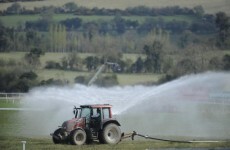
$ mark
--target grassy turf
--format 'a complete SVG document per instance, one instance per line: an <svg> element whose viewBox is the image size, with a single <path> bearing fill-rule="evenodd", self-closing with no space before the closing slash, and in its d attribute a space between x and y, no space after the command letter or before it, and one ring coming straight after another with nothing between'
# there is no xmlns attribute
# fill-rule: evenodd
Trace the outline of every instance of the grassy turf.
<svg viewBox="0 0 230 150"><path fill-rule="evenodd" d="M41 62L43 68L48 60L49 61L61 62L62 58L64 57L68 57L69 53L54 53L46 52L44 56L43 54L40 58L40 60ZM7 61L11 59L18 61L20 61L25 58L24 57L26 53L24 52L12 52L6 53L2 52L4 53L0 53L0 59L6 60ZM123 53L123 60L125 60L129 59L133 61L137 61L136 60L139 56L144 57L144 55L140 54L125 53L124 55ZM85 59L88 56L95 56L95 54L93 53L78 53L78 55L81 59Z"/></svg>
<svg viewBox="0 0 230 150"><path fill-rule="evenodd" d="M5 26L12 27L16 27L21 24L25 24L26 21L33 21L37 20L42 17L41 16L36 14L37 15L14 15L0 16L0 20L2 21ZM124 18L128 20L138 21L139 23L143 23L147 18L151 18L156 20L160 17L166 22L174 20L191 22L197 19L197 18L193 16L182 15L178 15L176 16L159 16L155 17L145 16L125 16ZM66 19L69 19L77 17L82 19L84 24L84 22L86 22L102 20L107 21L111 20L115 17L113 16L99 16L95 15L87 16L78 16L71 14L55 14L53 17L54 22L59 22Z"/></svg>
<svg viewBox="0 0 230 150"><path fill-rule="evenodd" d="M49 70L44 69L37 71L38 76L39 74L40 80L46 80L51 78L58 79L67 80L71 82L72 83L74 83L74 78L76 78L78 76L89 76L94 74L95 73L83 72L70 71L56 70ZM116 74L118 79L119 84L124 86L125 85L131 85L144 83L148 84L149 83L156 83L162 76L162 74Z"/></svg>
<svg viewBox="0 0 230 150"><path fill-rule="evenodd" d="M26 148L27 149L39 150L42 149L48 149L63 150L61 149L70 150L80 149L93 150L104 150L111 149L115 150L120 149L130 149L135 150L152 149L169 148L173 148L177 149L182 148L203 148L212 149L216 148L225 147L225 148L230 147L230 142L210 143L200 142L202 143L187 143L165 142L151 140L139 139L136 138L136 140L132 141L130 139L124 140L119 143L116 145L99 144L97 141L89 145L78 146L68 145L57 145L53 144L51 137L47 136L41 137L28 136L17 134L20 133L20 128L24 125L22 120L26 118L20 118L19 111L0 111L0 134L1 132L0 139L0 148L2 149L13 150L20 150L22 149L22 145L21 141L27 141ZM36 112L33 113L37 114ZM33 121L36 121L36 117L35 120Z"/></svg>
<svg viewBox="0 0 230 150"><path fill-rule="evenodd" d="M71 71L57 70L51 69L53 70L41 69L39 69L35 71L39 75L39 80L46 80L52 78L56 79L67 80L71 82L72 83L74 83L74 78L78 76L87 76L92 75L96 72L83 72ZM161 75L151 74L117 74L119 85L130 85L142 83L155 82L161 77ZM70 54L66 53L46 53L45 55L40 58L42 68L46 65L46 62L51 60L57 62L61 62L61 61L63 57L66 57ZM25 54L24 52L14 52L10 53L0 53L0 59L6 60L7 61L11 59L15 60L16 61L21 61L23 58ZM123 54L123 59L125 60L129 59L133 61L134 63L139 56L144 57L143 55L135 54ZM96 54L88 53L81 53L80 52L79 57L83 59L89 56L95 55Z"/></svg>
<svg viewBox="0 0 230 150"><path fill-rule="evenodd" d="M91 73L83 72L70 71L58 70L50 70L42 69L35 72L38 74L38 75L41 81L42 80L46 80L52 78L56 79L67 80L71 82L72 83L74 83L74 78L78 76L86 76L90 74Z"/></svg>
<svg viewBox="0 0 230 150"><path fill-rule="evenodd" d="M18 127L20 126L19 122L15 121L17 120L16 115L19 112L17 111L13 111L1 110L0 113L0 127L1 125L0 131L1 135L6 136L12 135L16 132L17 132Z"/></svg>
<svg viewBox="0 0 230 150"><path fill-rule="evenodd" d="M6 100L0 99L0 108L17 108L21 106L19 106L20 104L18 100Z"/></svg>
<svg viewBox="0 0 230 150"><path fill-rule="evenodd" d="M157 141L143 140L132 141L128 140L123 141L115 145L100 144L97 142L95 142L89 145L78 146L70 145L57 145L53 144L51 138L46 137L44 138L28 138L22 137L0 136L0 147L3 149L13 150L22 149L22 145L21 141L27 141L26 148L27 149L39 150L42 149L48 149L63 150L61 149L70 150L82 149L87 150L104 150L111 149L115 150L120 149L127 149L138 150L149 149L170 148L198 148L196 147L202 148L200 147L206 148L225 147L230 147L230 142L216 143L195 143L191 144L179 143L161 142Z"/></svg>
<svg viewBox="0 0 230 150"><path fill-rule="evenodd" d="M162 76L162 74L117 74L118 81L120 84L121 85L125 85L140 84L147 83L145 84L152 83L156 83Z"/></svg>
<svg viewBox="0 0 230 150"><path fill-rule="evenodd" d="M10 60L11 59L18 61L21 61L25 55L25 53L23 52L12 52L8 53L0 53L0 59L2 59L6 61Z"/></svg>
<svg viewBox="0 0 230 150"><path fill-rule="evenodd" d="M78 146L68 145L57 145L53 144L51 137L47 136L39 137L21 135L17 133L21 133L20 128L24 126L23 122L23 118L20 118L19 111L0 111L0 127L1 125L0 131L1 135L0 136L0 148L2 149L13 150L18 150L22 149L22 145L21 141L27 141L26 148L27 149L39 150L42 149L48 149L63 150L61 149L69 150L82 149L91 150L124 149L140 150L147 149L173 148L195 148L200 147L198 148L205 147L203 148L213 149L217 147L230 147L230 142L210 143L204 143L206 142L198 143L183 143L169 142L165 142L150 140L140 139L134 138L137 140L131 141L130 139L124 140L119 143L115 145L100 144L96 141L89 145ZM36 121L36 117L35 120L33 121Z"/></svg>
<svg viewBox="0 0 230 150"><path fill-rule="evenodd" d="M152 149L169 148L173 148L177 149L182 148L202 148L212 149L216 148L225 147L225 148L230 147L230 141L226 142L212 143L200 142L202 143L185 143L169 142L165 142L150 140L148 140L137 138L133 141L129 139L124 140L119 143L115 145L100 144L96 141L89 145L78 146L68 145L57 145L53 144L51 137L47 136L38 137L23 135L18 134L21 127L24 126L23 122L23 118L20 118L19 111L0 111L0 127L1 125L0 131L1 135L0 136L0 149L6 149L13 150L22 149L21 141L27 141L26 148L27 149L39 150L42 149L48 149L63 150L61 149L70 150L78 149L95 150L120 149L130 149L135 150ZM46 123L41 123L44 125ZM36 121L36 117L35 119L34 121Z"/></svg>

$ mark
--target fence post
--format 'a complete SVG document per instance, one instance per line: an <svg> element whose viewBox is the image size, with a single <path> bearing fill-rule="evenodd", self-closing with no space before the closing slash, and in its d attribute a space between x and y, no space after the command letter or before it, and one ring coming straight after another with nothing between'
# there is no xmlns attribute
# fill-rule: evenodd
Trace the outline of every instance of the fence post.
<svg viewBox="0 0 230 150"><path fill-rule="evenodd" d="M9 103L8 96L6 92L5 95L6 98L8 104Z"/></svg>
<svg viewBox="0 0 230 150"><path fill-rule="evenodd" d="M26 146L26 141L21 141L23 145L23 150L25 150L26 149L25 144Z"/></svg>

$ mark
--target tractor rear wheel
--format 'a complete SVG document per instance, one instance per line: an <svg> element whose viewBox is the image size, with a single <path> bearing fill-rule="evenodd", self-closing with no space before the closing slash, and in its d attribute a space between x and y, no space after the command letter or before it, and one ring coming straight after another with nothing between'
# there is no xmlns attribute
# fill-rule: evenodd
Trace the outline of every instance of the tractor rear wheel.
<svg viewBox="0 0 230 150"><path fill-rule="evenodd" d="M111 123L107 125L106 125L103 130L103 136L102 134L103 140L106 144L118 144L116 143L120 142L121 138L121 131L118 125L114 124L115 123Z"/></svg>
<svg viewBox="0 0 230 150"><path fill-rule="evenodd" d="M83 145L86 141L87 137L86 136L86 132L84 130L78 129L74 131L73 131L70 138L71 142L70 140L71 144L76 145Z"/></svg>

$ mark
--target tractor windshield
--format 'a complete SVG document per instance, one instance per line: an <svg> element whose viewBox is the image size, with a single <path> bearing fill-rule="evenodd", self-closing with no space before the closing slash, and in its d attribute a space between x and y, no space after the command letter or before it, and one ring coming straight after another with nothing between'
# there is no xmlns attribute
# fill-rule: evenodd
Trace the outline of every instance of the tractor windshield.
<svg viewBox="0 0 230 150"><path fill-rule="evenodd" d="M90 108L82 108L81 113L81 117L89 117L90 115Z"/></svg>

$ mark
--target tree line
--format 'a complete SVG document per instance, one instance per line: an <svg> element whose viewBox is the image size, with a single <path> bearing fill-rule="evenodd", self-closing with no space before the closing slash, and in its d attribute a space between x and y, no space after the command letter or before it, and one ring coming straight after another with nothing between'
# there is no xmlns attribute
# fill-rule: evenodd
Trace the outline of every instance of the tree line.
<svg viewBox="0 0 230 150"><path fill-rule="evenodd" d="M192 22L175 20L167 21L161 17L155 18L147 18L143 23L136 20L126 19L121 15L115 15L113 19L109 20L103 20L99 19L95 21L84 21L80 18L76 17L67 19L57 22L53 21L54 10L49 7L41 10L41 18L35 21L26 21L25 24L20 24L14 28L5 27L3 23L0 20L1 31L0 40L2 40L2 44L0 46L0 51L29 51L32 46L41 48L48 52L70 52L74 51L81 52L95 52L102 51L98 49L106 49L112 45L107 43L108 39L113 43L120 43L120 45L116 44L112 46L116 49L123 52L132 52L139 53L146 42L151 35L151 31L157 30L158 31L168 35L168 40L172 41L173 45L184 50L190 43L205 43L208 45L215 46L222 49L227 49L230 47L229 36L229 16L222 12L220 12L214 15L208 14L204 14L202 7L198 6L193 8L197 15L196 19ZM74 3L65 3L65 8L70 11L75 11L79 7ZM146 12L148 14L150 8L142 6L134 7L137 12ZM14 11L21 10L14 7L21 7L17 2L8 8ZM171 13L173 18L174 11L166 11ZM99 47L98 43L105 46L103 48ZM180 9L177 6L170 9ZM141 11L136 9L139 8L145 9ZM133 9L129 9L130 12ZM161 35L161 33L157 35L156 36Z"/></svg>
<svg viewBox="0 0 230 150"><path fill-rule="evenodd" d="M103 20L84 22L79 18L66 19L56 23L52 21L52 15L47 14L43 14L39 20L35 21L27 21L24 26L24 27L20 25L15 28L5 27L4 24L0 22L0 42L1 40L0 51L28 51L33 47L39 47L48 52L98 52L103 51L109 48L115 49L122 52L140 53L142 48L145 44L148 41L155 37L159 37L163 35L171 44L180 49L184 49L191 43L195 44L204 43L212 47L217 47L221 49L230 49L230 22L229 16L222 12L220 12L215 15L206 15L199 21L194 22L189 25L186 21L178 21L174 20L167 22L159 18L158 20L150 19L146 19L141 25L139 22L125 19L121 16L116 16L111 20L107 21Z"/></svg>
<svg viewBox="0 0 230 150"><path fill-rule="evenodd" d="M64 85L69 83L70 81L51 78L46 80L40 80L36 73L36 69L43 67L46 69L67 70L85 72L95 72L99 67L107 62L113 62L105 68L104 73L111 73L108 75L99 76L95 84L99 86L111 86L119 84L115 73L153 73L164 74L158 83L166 82L186 74L203 72L208 70L221 71L230 71L230 55L226 54L222 56L215 56L210 58L206 56L205 49L204 47L194 46L176 57L179 59L175 60L175 56L165 55L165 47L162 41L156 40L153 43L147 44L143 47L143 56L138 57L136 60L124 59L122 53L109 53L101 55L88 56L84 58L79 57L78 53L70 53L62 58L61 61L47 61L45 66L42 66L40 62L40 57L46 53L38 48L31 49L30 52L26 53L23 60L18 62L11 60L7 61L0 59L0 92L26 92L33 87L37 86L56 85ZM92 76L76 76L75 81L76 83L85 84L87 85L91 77Z"/></svg>
<svg viewBox="0 0 230 150"><path fill-rule="evenodd" d="M101 15L109 16L113 16L119 14L123 16L157 16L162 15L162 16L183 15L190 15L201 16L204 14L204 10L202 6L200 5L196 6L192 8L183 7L175 6L171 6L159 8L156 8L144 6L129 7L123 10L121 9L112 9L93 7L95 8L88 8L83 6L79 6L75 3L73 2L69 2L59 7L50 6L36 7L32 10L21 6L19 3L15 2L5 10L1 11L0 14L4 15L15 14L39 14L43 12L51 9L56 13L73 13L77 15L98 15L103 16Z"/></svg>
<svg viewBox="0 0 230 150"><path fill-rule="evenodd" d="M44 1L42 0L0 0L0 3L6 3L13 2L17 2L22 1L23 2L30 1L34 2L32 1Z"/></svg>
<svg viewBox="0 0 230 150"><path fill-rule="evenodd" d="M51 79L39 81L35 72L37 68L41 67L40 60L40 56L48 52L55 52L70 53L57 62L53 61L47 61L43 69L51 69L68 70L86 72L93 72L107 61L115 64L108 66L105 71L111 73L156 73L164 75L160 82L165 82L186 74L203 72L209 70L219 70L230 71L230 54L226 54L213 56L209 53L217 53L230 49L230 17L222 11L213 15L205 14L199 6L196 10L196 19L192 22L174 20L168 21L164 20L163 17L153 18L148 18L142 23L135 20L124 19L124 14L115 15L111 20L100 20L84 22L81 18L76 17L71 19L67 19L57 22L53 21L53 16L56 12L52 9L39 10L41 17L35 21L28 21L24 24L19 25L15 28L7 27L0 21L0 52L22 51L26 52L23 61L17 62L13 60L6 61L0 60L1 65L0 70L0 87L2 92L27 92L31 87L51 84L60 85L67 84L68 81L57 80L52 78ZM96 84L104 86L118 84L116 75L108 76L101 76ZM130 14L142 15L153 10L149 8L140 6L135 8L129 9L129 12L134 11ZM135 53L141 55L135 60L123 59L122 53ZM77 76L74 81L78 83L87 84L90 77L84 76ZM78 6L68 5L64 7L66 12L78 12L74 9L81 10ZM96 54L83 59L78 56L80 52L88 52ZM176 14L175 10L161 9L171 13L172 16ZM107 10L92 8L92 11L106 11ZM9 8L8 10L13 10L20 14L20 9L15 9Z"/></svg>
<svg viewBox="0 0 230 150"><path fill-rule="evenodd" d="M163 17L153 18L148 18L143 22L141 22L137 20L125 19L124 16L116 15L118 16L114 16L111 20L101 20L99 19L94 21L84 22L81 18L77 17L69 19L65 19L57 23L64 25L65 26L67 31L80 31L84 32L88 30L90 29L88 28L93 28L100 34L107 34L107 33L111 34L115 33L118 34L122 34L130 30L134 30L140 34L145 34L153 29L158 27L169 31L174 34L177 33L181 33L186 30L188 30L194 33L201 34L211 34L216 33L217 30L215 22L216 16L212 15L204 15L201 19L197 18L196 20L190 22L188 21L182 21L175 19L170 20L172 21L166 21ZM51 24L53 24L52 21L52 17L48 20L43 18L36 21L26 21L25 26L25 30L31 29L39 31L48 31Z"/></svg>

